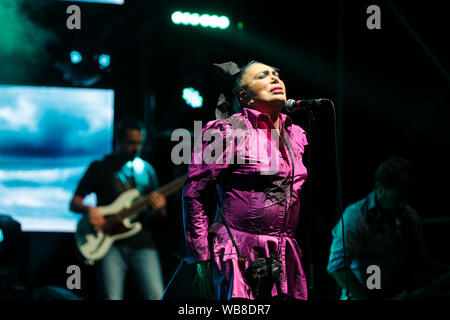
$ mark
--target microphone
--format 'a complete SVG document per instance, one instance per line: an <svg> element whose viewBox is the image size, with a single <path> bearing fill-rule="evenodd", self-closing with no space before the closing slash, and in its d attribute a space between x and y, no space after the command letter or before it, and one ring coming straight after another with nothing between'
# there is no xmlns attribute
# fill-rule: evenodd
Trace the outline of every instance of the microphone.
<svg viewBox="0 0 450 320"><path fill-rule="evenodd" d="M298 110L304 110L313 107L321 105L326 102L330 100L329 99L323 98L318 98L320 99L299 100L290 99L286 101L285 106L286 111L290 113L294 112Z"/></svg>

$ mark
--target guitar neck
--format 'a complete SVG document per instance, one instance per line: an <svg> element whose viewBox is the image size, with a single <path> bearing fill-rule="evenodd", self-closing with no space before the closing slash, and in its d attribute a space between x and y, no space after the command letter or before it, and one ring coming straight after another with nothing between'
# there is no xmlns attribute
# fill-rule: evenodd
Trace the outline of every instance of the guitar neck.
<svg viewBox="0 0 450 320"><path fill-rule="evenodd" d="M172 181L164 185L157 190L157 191L161 192L164 196L168 197L169 196L180 189L183 185L186 178L186 175L183 175ZM146 197L147 198L149 195L146 196Z"/></svg>
<svg viewBox="0 0 450 320"><path fill-rule="evenodd" d="M148 199L150 198L151 192L150 194L145 195L136 201L128 208L119 213L118 215L120 219L124 219L131 215L138 213L144 210L148 207ZM158 189L153 191L161 192L165 197L169 196L180 189L183 185L186 178L186 174L185 174L170 182L162 186Z"/></svg>

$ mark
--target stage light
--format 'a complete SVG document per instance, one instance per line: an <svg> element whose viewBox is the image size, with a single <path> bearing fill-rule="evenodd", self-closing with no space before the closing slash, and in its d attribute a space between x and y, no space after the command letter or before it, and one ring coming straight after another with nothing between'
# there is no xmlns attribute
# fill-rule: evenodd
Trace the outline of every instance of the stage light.
<svg viewBox="0 0 450 320"><path fill-rule="evenodd" d="M98 62L100 65L100 69L104 69L108 67L109 67L110 63L110 56L106 54L100 54L98 58Z"/></svg>
<svg viewBox="0 0 450 320"><path fill-rule="evenodd" d="M171 17L173 23L176 24L180 24L183 18L183 13L179 11L177 11L173 13Z"/></svg>
<svg viewBox="0 0 450 320"><path fill-rule="evenodd" d="M210 16L210 26L213 28L217 28L219 25L219 17L217 15L214 15Z"/></svg>
<svg viewBox="0 0 450 320"><path fill-rule="evenodd" d="M200 15L197 13L192 13L194 14L190 15L190 24L193 26L198 26L200 23Z"/></svg>
<svg viewBox="0 0 450 320"><path fill-rule="evenodd" d="M223 16L219 18L219 28L224 29L228 28L230 24L230 20L225 16Z"/></svg>
<svg viewBox="0 0 450 320"><path fill-rule="evenodd" d="M74 50L70 52L70 58L72 63L75 64L80 63L82 60L82 56L80 52Z"/></svg>
<svg viewBox="0 0 450 320"><path fill-rule="evenodd" d="M193 108L198 108L202 107L203 103L203 98L198 91L190 87L191 88L184 88L183 90L183 94L182 96L186 103Z"/></svg>
<svg viewBox="0 0 450 320"><path fill-rule="evenodd" d="M0 227L0 243L2 243L4 239L4 236L3 231Z"/></svg>
<svg viewBox="0 0 450 320"><path fill-rule="evenodd" d="M215 15L194 13L186 12L176 11L171 14L171 19L174 24L179 24L205 27L225 29L229 27L230 21L228 17Z"/></svg>
<svg viewBox="0 0 450 320"><path fill-rule="evenodd" d="M59 1L64 1L69 2L67 1L74 2L80 2L91 3L106 4L123 5L125 0L61 0Z"/></svg>
<svg viewBox="0 0 450 320"><path fill-rule="evenodd" d="M208 27L210 22L210 16L207 14L203 14L200 18L200 25L203 27Z"/></svg>

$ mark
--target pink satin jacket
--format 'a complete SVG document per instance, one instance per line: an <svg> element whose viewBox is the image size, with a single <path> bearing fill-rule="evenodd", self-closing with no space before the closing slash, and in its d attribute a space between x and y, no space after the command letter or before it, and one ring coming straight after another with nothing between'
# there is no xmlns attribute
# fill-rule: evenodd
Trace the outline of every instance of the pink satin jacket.
<svg viewBox="0 0 450 320"><path fill-rule="evenodd" d="M301 251L294 237L300 215L300 200L299 193L308 174L301 160L307 143L306 134L301 127L294 125L288 115L280 114L280 133L270 134L276 130L268 115L249 108L243 108L242 113L234 114L228 118L208 122L202 131L202 136L195 145L188 174L183 191L183 215L186 240L189 256L186 261L202 261L212 259L214 267L215 299L241 298L254 299L253 295L239 268L236 250L223 223L217 213L220 206L241 254L249 261L262 257L280 254L282 265L282 272L279 286L273 286L272 295L284 294L297 299L307 299L307 289L305 277L301 262Z"/></svg>

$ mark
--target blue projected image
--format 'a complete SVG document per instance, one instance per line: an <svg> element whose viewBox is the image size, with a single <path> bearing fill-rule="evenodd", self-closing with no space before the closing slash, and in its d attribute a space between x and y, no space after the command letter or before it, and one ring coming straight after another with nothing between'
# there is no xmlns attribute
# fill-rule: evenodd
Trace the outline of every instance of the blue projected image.
<svg viewBox="0 0 450 320"><path fill-rule="evenodd" d="M114 90L103 89L0 85L0 212L11 216L20 223L23 231L48 231L73 232L81 216L69 211L69 202L81 177L91 162L104 156L112 151L114 102ZM86 198L87 203L95 205L95 196Z"/></svg>

